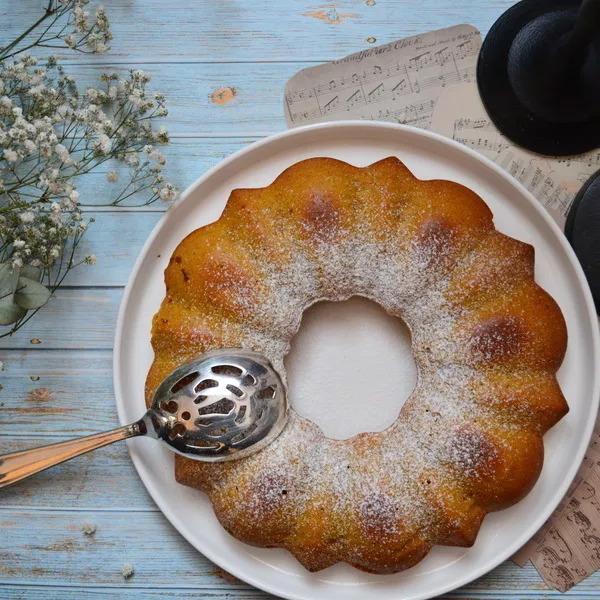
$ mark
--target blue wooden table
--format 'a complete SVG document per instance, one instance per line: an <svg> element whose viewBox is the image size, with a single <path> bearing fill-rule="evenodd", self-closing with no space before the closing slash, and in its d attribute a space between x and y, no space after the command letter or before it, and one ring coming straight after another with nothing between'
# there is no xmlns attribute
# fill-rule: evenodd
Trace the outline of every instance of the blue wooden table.
<svg viewBox="0 0 600 600"><path fill-rule="evenodd" d="M222 158L261 137L285 129L281 96L286 79L305 66L341 57L371 45L458 23L471 22L485 34L497 16L512 4L512 0L332 0L270 0L262 3L239 0L106 0L115 36L111 52L103 57L60 52L72 75L92 81L101 71L140 68L153 75L152 87L166 94L170 111L167 123L173 139L167 151L170 178L183 188ZM120 444L83 456L0 493L0 599L80 600L87 598L117 599L190 598L256 600L270 596L238 581L205 559L176 532L154 505L135 472L124 444ZM96 253L98 265L74 270L65 285L29 325L9 339L0 340L0 357L6 368L0 375L0 454L110 428L118 424L112 392L111 352L118 305L134 259L165 207L156 204L142 209L98 211L81 253ZM509 562L468 586L447 596L453 598L523 599L560 597L560 593L548 589L531 565L522 569ZM43 4L40 0L0 0L2 40L15 38L36 19ZM600 597L600 576L597 572L564 596L584 600ZM105 174L91 175L80 189L82 197L107 193ZM121 572L124 563L131 563L136 573L126 580ZM81 531L86 522L97 526L94 536Z"/></svg>

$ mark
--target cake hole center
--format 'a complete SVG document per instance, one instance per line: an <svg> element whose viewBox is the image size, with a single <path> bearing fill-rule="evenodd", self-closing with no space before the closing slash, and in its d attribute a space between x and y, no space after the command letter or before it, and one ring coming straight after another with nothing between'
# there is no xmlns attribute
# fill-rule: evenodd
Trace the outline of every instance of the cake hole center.
<svg viewBox="0 0 600 600"><path fill-rule="evenodd" d="M346 439L363 432L383 431L395 421L403 405L416 387L417 371L412 352L410 331L401 319L390 316L376 303L361 297L354 297L344 302L320 302L311 307L304 313L300 329L292 341L291 350L284 360L288 379L289 400L295 411L318 425L327 437L335 439Z"/></svg>

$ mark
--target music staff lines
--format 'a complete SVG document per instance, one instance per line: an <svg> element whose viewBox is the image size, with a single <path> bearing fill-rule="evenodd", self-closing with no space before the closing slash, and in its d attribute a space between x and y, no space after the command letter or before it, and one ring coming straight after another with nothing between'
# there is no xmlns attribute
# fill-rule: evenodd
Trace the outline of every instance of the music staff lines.
<svg viewBox="0 0 600 600"><path fill-rule="evenodd" d="M369 71L365 70L360 73L355 73L348 78L342 77L340 81L333 79L327 82L320 83L312 87L296 90L288 94L287 98L290 103L311 98L315 95L324 95L338 89L355 86L361 83L379 82L383 78L391 78L403 73L407 78L409 74L417 73L426 68L435 66L442 67L454 60L462 60L479 52L479 44L473 44L472 40L468 40L457 46L454 51L447 46L433 53L428 51L412 58L406 63L397 63L393 66L384 68L376 65ZM466 46L469 48L468 52L460 49ZM456 71L461 70L456 67Z"/></svg>
<svg viewBox="0 0 600 600"><path fill-rule="evenodd" d="M304 120L326 115L336 112L349 110L358 104L365 106L379 102L394 101L406 95L417 93L423 90L436 87L444 87L449 84L473 81L475 73L473 67L468 67L456 71L413 80L412 83L406 76L394 83L393 87L386 87L386 82L381 82L364 94L360 85L338 91L324 103L319 103L303 111L294 112L291 108L292 103L288 102L292 121ZM317 96L322 97L327 95L317 93Z"/></svg>
<svg viewBox="0 0 600 600"><path fill-rule="evenodd" d="M467 40L459 44L450 43L425 50L408 59L400 59L394 64L382 66L375 65L345 76L317 83L313 86L287 92L285 98L289 115L292 122L298 122L326 117L333 113L346 111L382 102L394 102L409 94L419 94L423 91L436 89L457 83L472 81L476 75L472 58L478 51L480 44L473 40Z"/></svg>

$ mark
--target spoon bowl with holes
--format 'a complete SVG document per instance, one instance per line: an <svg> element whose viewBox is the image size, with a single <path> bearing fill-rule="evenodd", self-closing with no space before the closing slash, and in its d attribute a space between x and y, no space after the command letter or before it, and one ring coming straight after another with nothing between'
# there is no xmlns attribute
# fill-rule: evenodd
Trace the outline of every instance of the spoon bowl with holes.
<svg viewBox="0 0 600 600"><path fill-rule="evenodd" d="M6 487L46 469L80 455L123 439L141 436L148 436L163 442L173 451L191 458L208 462L219 462L243 458L263 449L281 433L287 421L288 407L285 388L277 372L262 354L243 349L219 349L207 353L179 367L166 377L157 389L149 409L138 421L113 430L59 443L0 456L0 488Z"/></svg>

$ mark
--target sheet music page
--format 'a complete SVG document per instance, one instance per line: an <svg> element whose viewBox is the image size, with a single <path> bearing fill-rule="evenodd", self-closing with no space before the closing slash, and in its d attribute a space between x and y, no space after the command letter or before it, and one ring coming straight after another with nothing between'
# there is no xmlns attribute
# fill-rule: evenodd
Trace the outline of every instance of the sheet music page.
<svg viewBox="0 0 600 600"><path fill-rule="evenodd" d="M521 182L545 207L561 228L564 226L569 206L580 187L600 166L600 151L594 151L578 156L557 158L539 155L523 149L513 144L499 132L488 116L482 103L475 83L465 83L446 90L440 96L432 117L431 130L453 139L479 152L495 162Z"/></svg>
<svg viewBox="0 0 600 600"><path fill-rule="evenodd" d="M365 119L390 121L428 128L439 96L444 89L457 84L475 80L475 69L481 42L480 32L471 25L459 25L450 28L431 32L361 51L334 62L304 69L291 78L286 85L284 99L286 123L290 127L325 121L349 119Z"/></svg>

